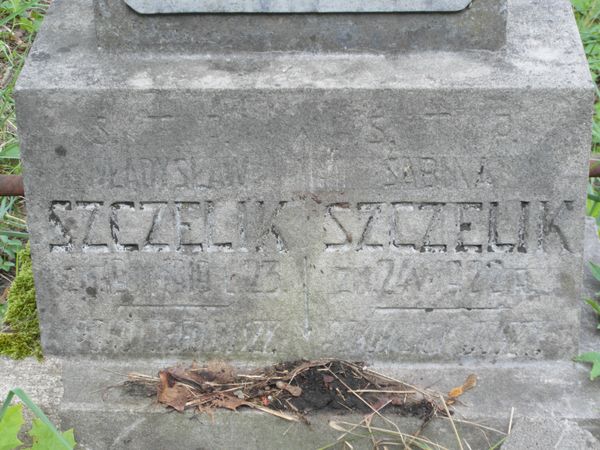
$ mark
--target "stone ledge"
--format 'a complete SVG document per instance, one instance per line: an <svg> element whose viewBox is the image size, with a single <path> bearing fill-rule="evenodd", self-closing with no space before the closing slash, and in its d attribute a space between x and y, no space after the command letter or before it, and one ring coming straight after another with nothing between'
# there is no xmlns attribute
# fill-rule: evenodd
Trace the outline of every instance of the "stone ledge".
<svg viewBox="0 0 600 450"><path fill-rule="evenodd" d="M502 446L502 450L546 450L550 449L571 450L596 450L600 448L600 442L587 431L583 429L578 425L569 421L562 421L550 418L542 419L525 419L518 421L515 425L514 430Z"/></svg>
<svg viewBox="0 0 600 450"><path fill-rule="evenodd" d="M276 90L299 89L443 89L464 88L496 91L501 96L506 89L536 90L551 89L581 89L591 100L594 88L568 0L536 2L529 0L509 0L508 40L504 50L496 52L484 51L409 51L390 56L364 53L354 54L320 54L301 52L272 52L263 54L240 52L233 55L215 51L200 51L192 56L174 52L107 53L99 51L94 30L94 13L90 3L84 2L75 6L65 1L54 2L18 82L17 91L68 89L78 90L131 89L135 90L158 89L174 90L255 89Z"/></svg>
<svg viewBox="0 0 600 450"><path fill-rule="evenodd" d="M118 448L127 441L128 448L171 448L177 441L181 447L191 448L201 442L208 448L235 448L243 435L244 448L317 448L335 440L340 434L328 426L329 420L342 420L354 423L360 421L359 415L341 416L324 412L309 416L311 427L300 424L293 425L266 415L249 411L237 413L218 412L213 419L206 415L168 413L152 399L131 396L121 389L112 387L124 379L120 374L135 371L151 374L164 365L157 361L104 362L79 360L63 363L65 392L59 412L64 427L75 427L86 448ZM461 404L456 406L456 419L476 422L502 430L507 429L513 407L515 423L523 419L542 421L548 418L574 421L599 436L597 413L600 403L600 385L589 381L587 367L563 362L547 362L527 364L447 365L434 364L377 366L376 370L421 386L431 386L443 392L459 384L471 373L476 373L479 379L477 387L461 397ZM454 437L448 422L439 419L431 425L425 435L437 442L443 442L451 448ZM485 443L479 430L463 425L460 432L473 448L482 448ZM418 428L418 421L390 415L404 431Z"/></svg>

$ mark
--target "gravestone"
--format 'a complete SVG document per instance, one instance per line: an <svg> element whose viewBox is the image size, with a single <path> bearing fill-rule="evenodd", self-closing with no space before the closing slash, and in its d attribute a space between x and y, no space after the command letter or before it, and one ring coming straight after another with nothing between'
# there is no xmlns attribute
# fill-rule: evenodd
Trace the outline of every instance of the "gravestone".
<svg viewBox="0 0 600 450"><path fill-rule="evenodd" d="M64 420L74 424L102 416L110 428L127 431L130 420L79 388L102 381L102 368L157 368L173 360L223 358L245 364L328 356L390 364L528 364L572 357L577 352L583 239L583 214L593 89L569 5L564 1L507 0L445 1L229 1L65 0L54 2L18 85L17 100L33 258L44 351L65 359ZM109 448L107 438L82 431L92 448ZM224 430L238 426L226 417ZM139 448L158 448L152 439ZM213 445L232 448L224 440Z"/></svg>

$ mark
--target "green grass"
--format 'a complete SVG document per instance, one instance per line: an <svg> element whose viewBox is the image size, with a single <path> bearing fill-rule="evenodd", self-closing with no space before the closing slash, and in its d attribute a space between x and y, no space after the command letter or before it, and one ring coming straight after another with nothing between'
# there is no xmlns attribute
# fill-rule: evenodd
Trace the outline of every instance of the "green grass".
<svg viewBox="0 0 600 450"><path fill-rule="evenodd" d="M20 154L15 119L13 92L14 87L36 33L41 23L47 5L45 1L35 0L5 0L0 2L0 121L0 170L4 173L20 173L21 169L19 158Z"/></svg>
<svg viewBox="0 0 600 450"><path fill-rule="evenodd" d="M600 0L571 0L574 8L577 22L593 79L596 84L596 97L594 121L592 133L593 137L592 148L593 153L600 153L600 35ZM592 179L588 184L587 212L600 224L600 179ZM578 356L573 360L593 364L589 374L591 381L600 376L600 352L589 352ZM588 299L587 302L600 318L600 306L597 299ZM590 262L593 276L600 282L600 266ZM600 323L597 328L600 329Z"/></svg>
<svg viewBox="0 0 600 450"><path fill-rule="evenodd" d="M597 100L595 106L595 112L593 128L593 136L592 151L595 153L600 153L600 87L600 45L600 0L571 0L573 5L577 22L593 79L596 84ZM594 179L588 185L587 214L595 218L600 225L600 180Z"/></svg>
<svg viewBox="0 0 600 450"><path fill-rule="evenodd" d="M39 341L39 328L35 306L35 295L28 252L26 245L28 238L23 198L15 197L0 198L0 281L4 284L13 283L9 293L0 291L0 353L16 357L31 355L41 357L41 349ZM13 94L14 88L36 33L41 23L48 5L49 0L0 0L0 174L21 174L19 141L17 135ZM21 268L16 268L18 258L22 261Z"/></svg>
<svg viewBox="0 0 600 450"><path fill-rule="evenodd" d="M13 96L14 87L36 33L41 23L48 4L47 0L0 0L0 174L21 174L20 150L15 119L15 108ZM22 198L1 198L0 203L0 275L6 282L10 282L14 274L15 256L24 246L28 237L24 217L25 213ZM0 312L4 308L0 304Z"/></svg>
<svg viewBox="0 0 600 450"><path fill-rule="evenodd" d="M600 90L598 87L600 83L600 0L572 0L578 25L582 40L589 63L592 76L597 86L597 96L600 100ZM596 101L595 116L593 131L593 152L600 152L600 102Z"/></svg>

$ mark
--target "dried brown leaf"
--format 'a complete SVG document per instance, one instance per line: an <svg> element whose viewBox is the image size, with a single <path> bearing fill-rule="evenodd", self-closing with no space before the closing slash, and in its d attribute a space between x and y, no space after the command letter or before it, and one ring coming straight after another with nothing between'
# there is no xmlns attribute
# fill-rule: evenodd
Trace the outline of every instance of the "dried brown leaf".
<svg viewBox="0 0 600 450"><path fill-rule="evenodd" d="M179 381L186 383L190 383L197 386L201 388L208 380L207 380L197 372L193 371L186 370L185 368L177 366L178 367L172 367L166 370L171 377Z"/></svg>
<svg viewBox="0 0 600 450"><path fill-rule="evenodd" d="M213 403L214 406L231 410L236 411L239 407L248 405L248 402L233 396L224 396L215 400Z"/></svg>
<svg viewBox="0 0 600 450"><path fill-rule="evenodd" d="M477 383L477 376L474 374L470 374L462 385L453 389L449 392L448 397L452 400L456 399L462 395L467 391L475 387Z"/></svg>
<svg viewBox="0 0 600 450"><path fill-rule="evenodd" d="M161 403L172 407L176 410L180 412L184 411L187 400L188 402L189 389L183 385L176 382L174 384L166 371L161 371L159 374L160 382L158 389L158 401Z"/></svg>
<svg viewBox="0 0 600 450"><path fill-rule="evenodd" d="M230 365L222 361L212 361L207 363L206 367L198 367L194 365L188 370L182 369L182 372L178 372L179 376L187 377L195 383L201 385L208 382L222 384L227 384L235 382L236 373L235 369Z"/></svg>
<svg viewBox="0 0 600 450"><path fill-rule="evenodd" d="M223 384L233 383L235 380L235 370L229 364L217 361L208 363L207 367L201 367L193 366L189 369L179 366L167 369L167 372L174 378L184 383L189 383L198 386L202 390L206 390L210 388L210 383Z"/></svg>

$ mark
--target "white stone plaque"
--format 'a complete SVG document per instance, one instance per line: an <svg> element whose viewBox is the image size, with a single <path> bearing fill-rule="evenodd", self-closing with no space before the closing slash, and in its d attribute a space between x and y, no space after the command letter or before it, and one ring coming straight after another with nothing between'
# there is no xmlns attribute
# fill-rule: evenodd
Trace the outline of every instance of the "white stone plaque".
<svg viewBox="0 0 600 450"><path fill-rule="evenodd" d="M469 6L472 0L124 0L128 5L137 12L143 14L205 13L350 13L395 12L453 12L462 10Z"/></svg>

